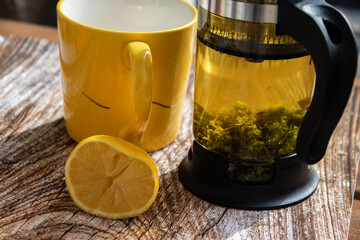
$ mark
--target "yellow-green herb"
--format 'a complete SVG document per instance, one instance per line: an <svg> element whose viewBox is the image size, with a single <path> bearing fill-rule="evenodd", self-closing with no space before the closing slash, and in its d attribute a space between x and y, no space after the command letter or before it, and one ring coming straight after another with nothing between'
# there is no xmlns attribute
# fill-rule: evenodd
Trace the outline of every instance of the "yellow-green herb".
<svg viewBox="0 0 360 240"><path fill-rule="evenodd" d="M240 174L230 173L230 176L234 175L236 179L240 178L244 181L265 181L270 179L276 159L290 155L295 153L297 134L303 118L305 110L293 111L286 105L279 105L255 112L251 111L250 107L243 102L238 101L234 105L232 110L228 113L215 115L205 112L203 108L195 104L194 113L194 134L197 141L206 148L222 155L229 160L229 171L238 171L239 166L246 166L239 171L246 171L241 173L244 176L236 176Z"/></svg>

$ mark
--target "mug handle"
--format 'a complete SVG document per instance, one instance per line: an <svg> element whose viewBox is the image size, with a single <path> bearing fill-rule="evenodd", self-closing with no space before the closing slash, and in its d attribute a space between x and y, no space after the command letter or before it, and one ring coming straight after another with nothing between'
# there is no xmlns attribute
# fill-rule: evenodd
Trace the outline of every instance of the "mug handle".
<svg viewBox="0 0 360 240"><path fill-rule="evenodd" d="M152 57L149 45L143 42L134 41L127 44L125 48L129 54L132 79L132 100L131 104L132 114L130 119L129 126L119 133L119 137L137 145L139 145L142 141L144 132L148 124L152 102L152 83L153 79L152 66Z"/></svg>
<svg viewBox="0 0 360 240"><path fill-rule="evenodd" d="M316 72L316 78L315 87L312 100L309 108L304 118L298 134L296 152L300 159L310 164L318 163L324 155L326 151L328 143L335 128L341 117L351 93L352 88L357 68L357 49L355 39L349 23L343 15L333 7L322 0L278 0L279 9L278 14L277 35L289 35L302 44L307 48L314 61Z"/></svg>

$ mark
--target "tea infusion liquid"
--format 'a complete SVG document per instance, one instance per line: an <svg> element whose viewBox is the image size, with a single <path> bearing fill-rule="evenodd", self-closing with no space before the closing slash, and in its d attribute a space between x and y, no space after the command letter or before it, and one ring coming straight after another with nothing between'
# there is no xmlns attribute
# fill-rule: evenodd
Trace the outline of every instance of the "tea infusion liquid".
<svg viewBox="0 0 360 240"><path fill-rule="evenodd" d="M197 46L193 132L196 141L205 148L221 155L228 160L227 177L230 181L241 182L266 183L273 179L277 159L291 155L295 153L297 133L312 96L315 78L315 70L310 56L304 47L288 36L275 36L275 24L266 24L250 23L224 18L210 13L199 7L199 26Z"/></svg>

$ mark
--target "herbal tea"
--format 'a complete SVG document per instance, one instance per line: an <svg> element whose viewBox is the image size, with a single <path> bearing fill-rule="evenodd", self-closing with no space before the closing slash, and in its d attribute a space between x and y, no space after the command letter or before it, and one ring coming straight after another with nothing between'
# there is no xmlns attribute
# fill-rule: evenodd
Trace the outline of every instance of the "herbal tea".
<svg viewBox="0 0 360 240"><path fill-rule="evenodd" d="M227 176L230 180L244 182L266 182L272 180L276 159L295 154L297 134L304 115L311 100L315 76L315 71L311 57L307 55L288 59L270 59L266 56L262 59L251 59L241 56L241 53L231 54L219 51L207 46L207 42L200 38L197 44L196 72L194 108L193 131L196 141L207 149L220 154L228 159Z"/></svg>

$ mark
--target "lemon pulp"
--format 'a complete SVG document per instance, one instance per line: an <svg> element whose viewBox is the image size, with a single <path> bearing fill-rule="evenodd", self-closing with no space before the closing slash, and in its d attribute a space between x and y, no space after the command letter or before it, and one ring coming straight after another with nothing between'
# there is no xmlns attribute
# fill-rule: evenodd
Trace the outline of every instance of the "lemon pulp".
<svg viewBox="0 0 360 240"><path fill-rule="evenodd" d="M88 138L79 143L70 155L65 166L65 179L67 187L72 198L76 205L88 213L105 218L120 219L137 216L147 210L155 200L159 188L157 168L155 164L149 155L144 151L136 146L121 139L108 136L101 135Z"/></svg>

